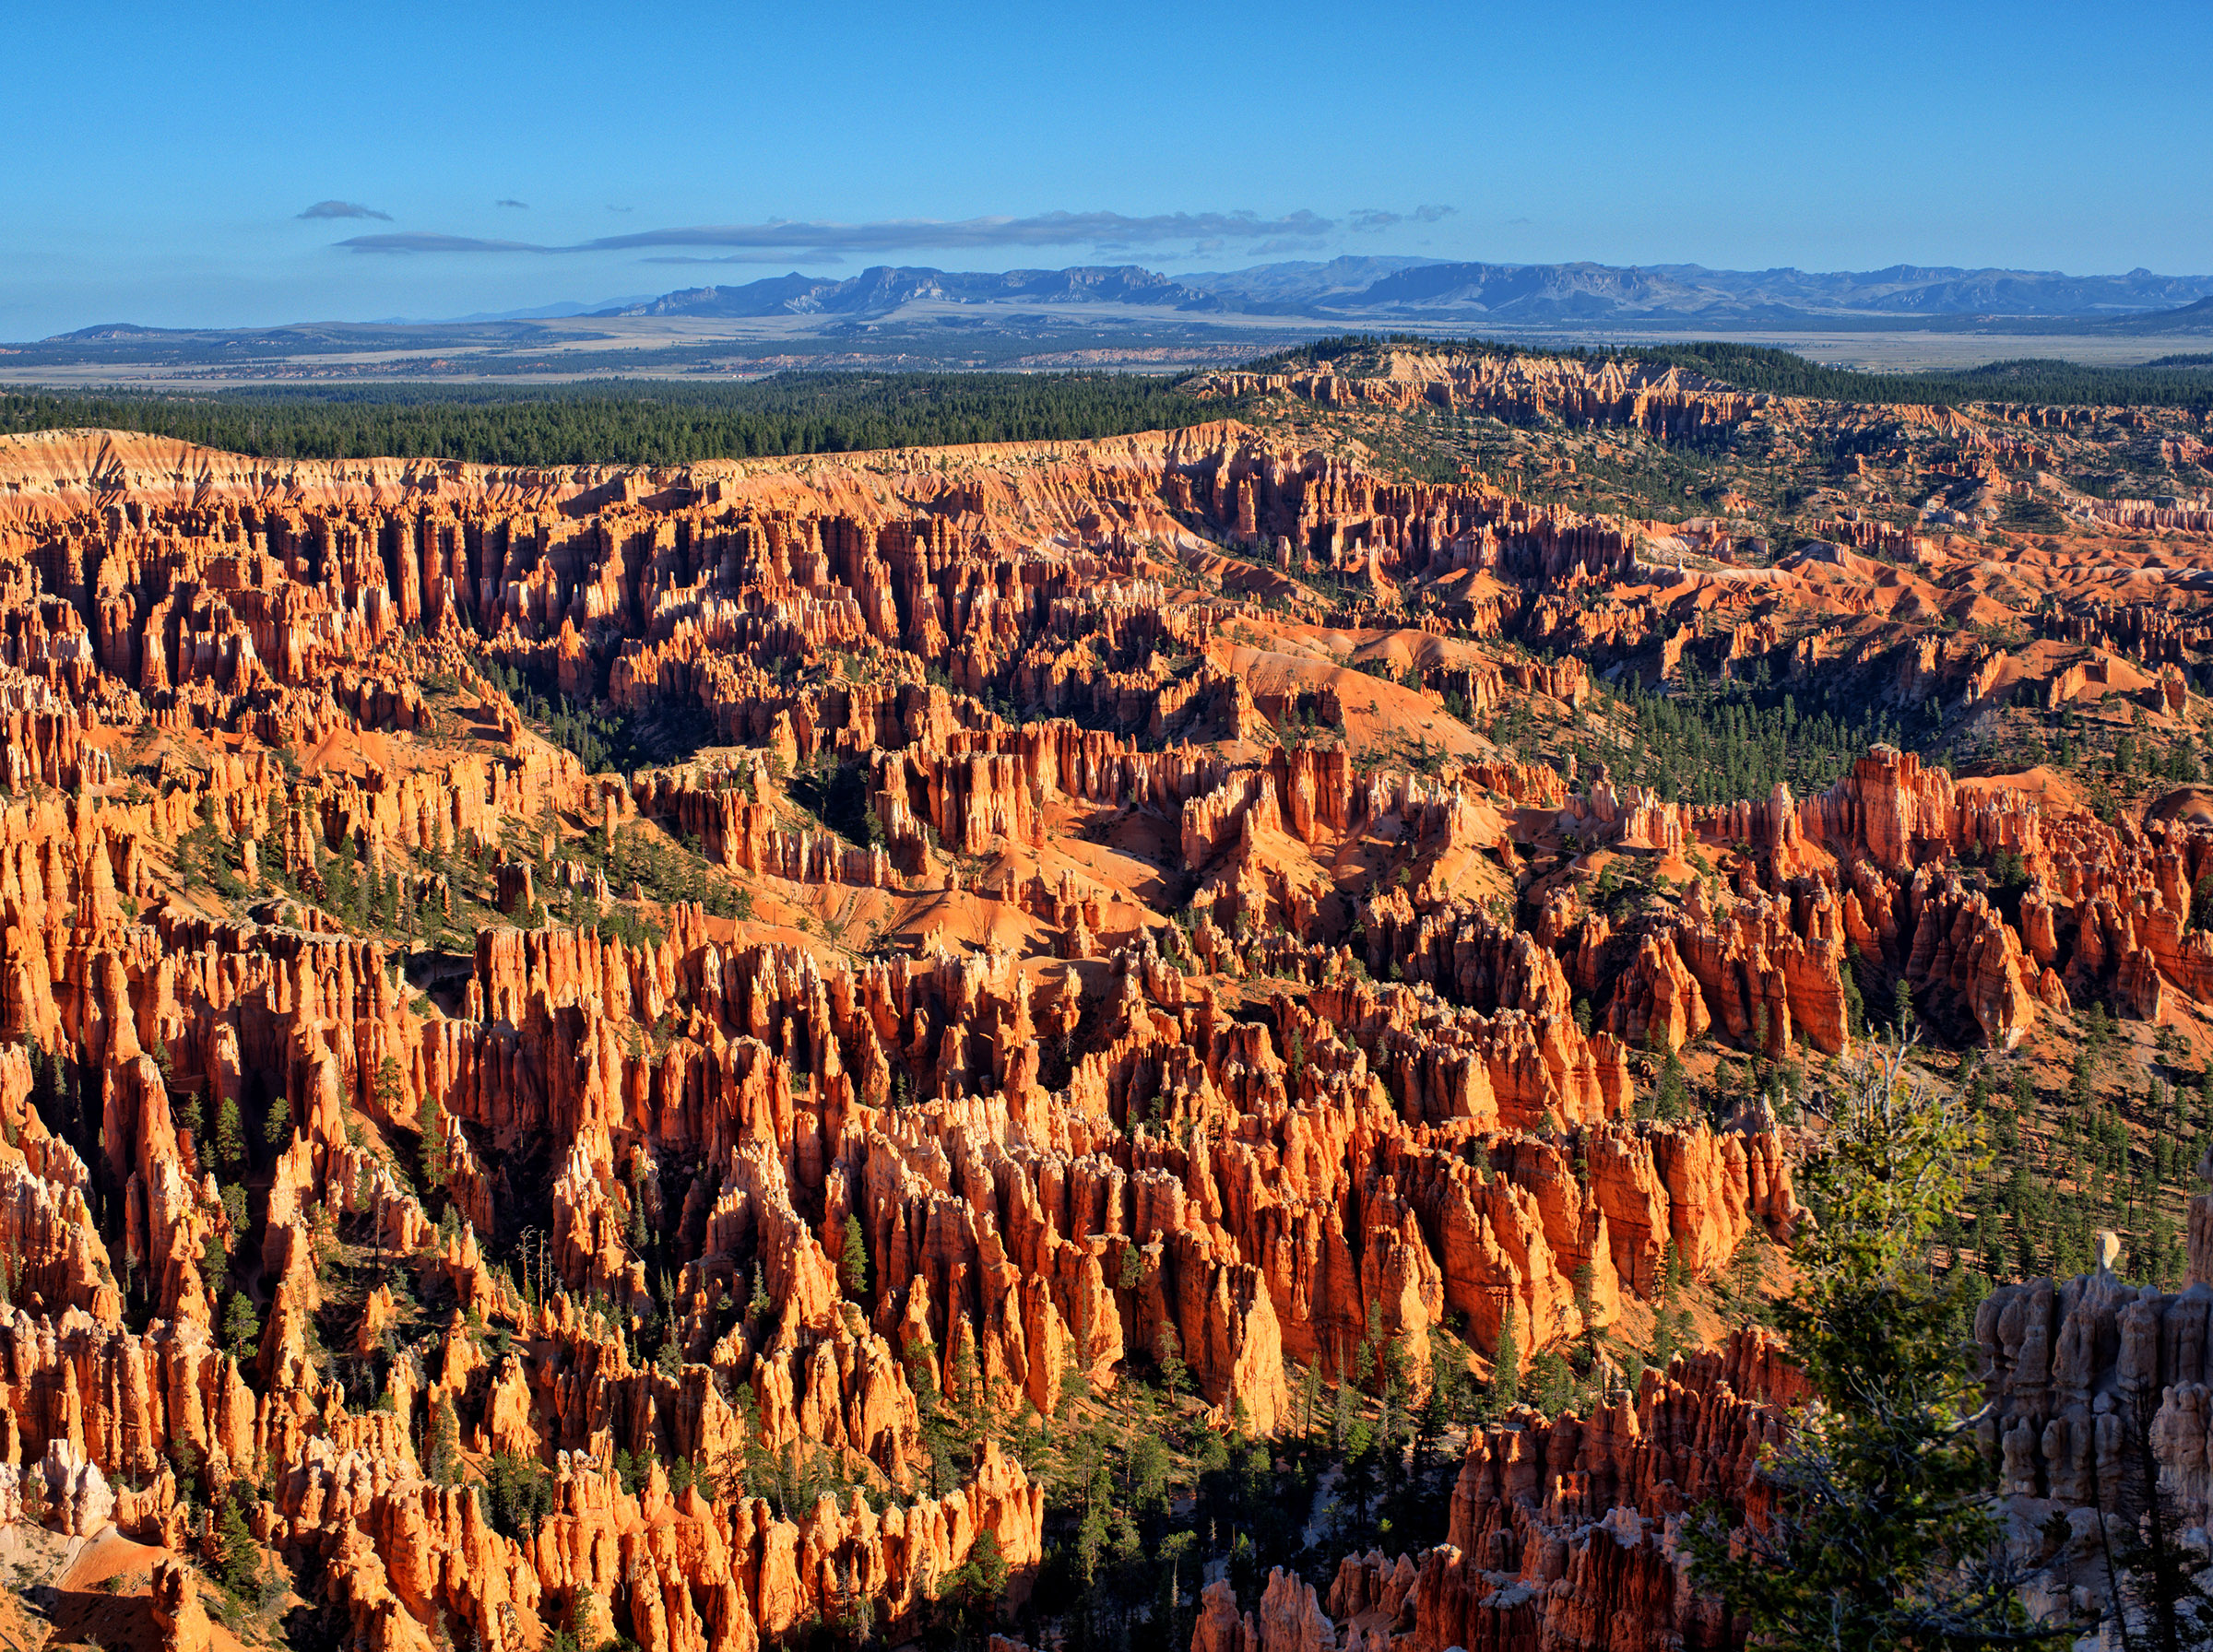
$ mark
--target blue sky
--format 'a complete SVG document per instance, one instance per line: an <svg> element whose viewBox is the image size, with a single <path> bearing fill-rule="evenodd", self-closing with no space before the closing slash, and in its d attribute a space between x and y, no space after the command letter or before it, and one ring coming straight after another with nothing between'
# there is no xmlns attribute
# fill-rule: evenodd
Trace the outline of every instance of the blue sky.
<svg viewBox="0 0 2213 1652"><path fill-rule="evenodd" d="M97 5L13 8L0 112L0 337L26 338L109 320L177 325L451 314L896 262L975 269L1130 261L1174 272L1358 251L1499 260L1868 268L1899 262L2198 274L2213 268L2211 6L1534 5L913 6Z"/></svg>

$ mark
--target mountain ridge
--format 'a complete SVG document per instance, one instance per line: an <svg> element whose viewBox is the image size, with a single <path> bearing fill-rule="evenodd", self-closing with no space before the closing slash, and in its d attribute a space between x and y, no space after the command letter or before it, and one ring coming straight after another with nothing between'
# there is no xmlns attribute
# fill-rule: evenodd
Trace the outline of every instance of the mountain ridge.
<svg viewBox="0 0 2213 1652"><path fill-rule="evenodd" d="M1911 320L1976 316L2086 320L2148 319L2213 299L2213 276L2162 276L2142 268L2110 277L1986 267L1897 265L1864 272L1734 271L1692 265L1613 266L1589 261L1541 264L1349 257L1171 276L1135 265L1070 266L1056 270L957 272L927 266L877 266L848 277L811 277L796 271L743 284L679 289L645 301L592 313L598 318L641 316L762 317L790 314L882 317L914 304L1112 303L1199 313L1262 315L1319 320L1480 317L1518 324L1657 321L1779 324L1824 316Z"/></svg>
<svg viewBox="0 0 2213 1652"><path fill-rule="evenodd" d="M708 285L586 307L564 303L436 321L315 322L235 328L151 326L117 319L0 349L14 378L54 368L267 374L285 362L380 354L420 371L587 369L585 377L654 367L667 330L622 324L674 318L709 324L685 348L712 348L718 333L749 359L894 360L906 366L984 370L1009 362L1155 362L1163 350L1261 353L1314 334L1374 331L1502 337L1575 334L1623 342L1763 333L1981 333L2123 338L2213 334L2213 276L2170 276L2137 268L2116 276L1900 264L1864 272L1729 271L1691 265L1518 264L1353 255L1174 275L1132 263L983 272L882 264L843 277L788 272L731 286ZM358 377L364 368L339 364L314 372ZM629 335L634 347L589 351Z"/></svg>
<svg viewBox="0 0 2213 1652"><path fill-rule="evenodd" d="M961 303L1002 301L1163 303L1181 310L1207 306L1207 294L1138 266L1073 266L1056 270L1017 270L1003 272L952 272L923 266L875 266L847 278L807 277L797 271L728 288L715 286L677 290L643 303L596 313L598 317L663 315L762 316L787 313L884 313L913 302L933 300Z"/></svg>

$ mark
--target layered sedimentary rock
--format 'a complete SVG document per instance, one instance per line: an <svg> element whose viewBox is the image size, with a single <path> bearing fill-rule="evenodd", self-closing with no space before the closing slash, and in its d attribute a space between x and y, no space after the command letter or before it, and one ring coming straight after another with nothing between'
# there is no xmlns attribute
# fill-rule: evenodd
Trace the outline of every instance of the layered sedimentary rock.
<svg viewBox="0 0 2213 1652"><path fill-rule="evenodd" d="M1005 1418L1174 1355L1225 1425L1274 1432L1299 1366L1361 1382L1387 1343L1426 1381L1428 1338L1450 1317L1486 1358L1513 1304L1525 1358L1653 1293L1669 1247L1698 1271L1797 1220L1773 1127L1639 1124L1622 1039L1578 1027L1560 961L1468 903L1568 790L1551 770L1492 758L1464 731L1441 772L1355 771L1351 747L1277 739L1292 721L1344 714L1343 667L1270 677L1222 641L1243 605L1186 589L1176 555L1224 524L1298 541L1298 564L1544 577L1624 564L1627 540L1463 490L1401 487L1222 425L1035 456L978 450L962 473L814 463L547 474L448 466L264 466L136 438L34 438L9 450L7 682L20 709L0 825L6 927L0 1173L12 1304L0 1323L0 1444L49 1523L204 1549L208 1498L244 1486L252 1528L365 1643L532 1647L551 1629L663 1648L750 1646L852 1605L905 1626L989 1532L1018 1601L1042 1553L1042 1492L988 1446L944 1488L925 1486L921 1416L941 1395ZM723 750L658 767L595 772L527 726L516 683L628 715L696 714ZM1489 709L1520 693L1587 701L1581 671L1456 647L1425 690ZM1122 863L1079 863L1061 845L1089 831L1151 842L1196 891L1188 924L1169 927ZM682 845L780 914L769 925L641 888ZM1347 922L1338 859L1361 841L1391 842L1408 876ZM542 1475L547 1507L522 1527L478 1489L496 1460ZM907 942L861 953L812 938L865 897ZM802 778L850 772L858 809L834 830L794 808ZM157 1616L180 1646L205 1636L192 1592L165 1573ZM794 1508L773 1466L806 1462L846 1489ZM1259 1621L1307 1635L1321 1608L1286 1585ZM983 914L964 946L931 913Z"/></svg>
<svg viewBox="0 0 2213 1652"><path fill-rule="evenodd" d="M117 434L12 439L0 452L0 917L1 1473L19 1510L209 1558L211 1498L233 1494L339 1635L399 1652L460 1642L526 1652L554 1632L665 1652L750 1647L861 1610L889 1636L917 1629L939 1581L996 1552L1020 1601L1045 1554L1045 1493L995 1446L932 1457L934 1408L1050 1420L1141 1370L1182 1369L1222 1430L1280 1431L1304 1371L1358 1386L1462 1343L1479 1374L1499 1360L1509 1307L1522 1360L1637 1321L1666 1291L1666 1260L1710 1277L1752 1239L1793 1236L1792 1136L1760 1103L1651 1117L1659 1062L1702 1038L1782 1065L1844 1051L1855 970L1898 980L1968 1036L2009 1044L2071 1001L2207 998L2213 946L2188 920L2213 831L2185 815L2118 824L1876 749L1831 790L1703 808L1502 749L1476 727L1526 705L1585 715L1607 660L1781 668L1849 645L1653 561L1637 529L1473 486L1405 482L1226 423L1077 445L548 472L410 461L278 465ZM1580 1419L1522 1414L1471 1441L1448 1548L1204 1604L1209 1646L1322 1646L1342 1622L1416 1646L1592 1643L1616 1620L1702 1644L1721 1633L1668 1559L1667 1524L1698 1498L1754 1511L1753 1457L1794 1390L1768 1343L1739 1337ZM1739 416L1691 385L1538 386L1550 408L1686 434ZM2010 679L1957 639L1914 652L1900 683ZM180 1648L207 1636L190 1587L162 1572L155 1621ZM1586 871L1639 867L1635 900L1603 900ZM1845 565L1805 560L1768 584L1803 593ZM1525 392L1476 376L1447 406Z"/></svg>
<svg viewBox="0 0 2213 1652"><path fill-rule="evenodd" d="M1347 1555L1322 1596L1295 1575L1273 1574L1256 1611L1241 1614L1228 1584L1208 1586L1191 1652L1268 1652L1298 1646L1379 1647L1403 1652L1612 1646L1730 1646L1740 1643L1722 1602L1695 1587L1675 1541L1678 1527L1695 1512L1712 1511L1734 1526L1758 1525L1772 1504L1758 1468L1762 1453L1780 1443L1805 1383L1765 1332L1737 1332L1722 1350L1680 1359L1666 1372L1647 1372L1634 1395L1623 1390L1590 1416L1544 1419L1526 1410L1477 1431L1469 1442L1453 1493L1449 1540L1418 1555Z"/></svg>
<svg viewBox="0 0 2213 1652"><path fill-rule="evenodd" d="M2005 783L1961 785L1907 753L1878 746L1829 790L1799 801L1783 786L1764 801L1710 809L1618 797L1603 783L1562 811L1561 823L1590 843L1659 845L1670 853L1748 848L1733 890L1693 879L1673 909L1623 932L1601 915L1560 914L1552 921L1572 940L1571 985L1592 994L1611 1032L1638 1046L1654 1038L1675 1048L1711 1028L1738 1045L1781 1056L1796 1044L1834 1055L1846 1044L1844 978L1852 954L1941 1012L1970 1040L2011 1049L2047 1011L2103 998L2132 1017L2155 1021L2165 990L2205 1003L2213 982L2213 939L2191 923L2192 890L2213 858L2213 829L2194 816L2108 825L2086 810L2057 812ZM2023 884L2001 890L1988 868L2012 856Z"/></svg>

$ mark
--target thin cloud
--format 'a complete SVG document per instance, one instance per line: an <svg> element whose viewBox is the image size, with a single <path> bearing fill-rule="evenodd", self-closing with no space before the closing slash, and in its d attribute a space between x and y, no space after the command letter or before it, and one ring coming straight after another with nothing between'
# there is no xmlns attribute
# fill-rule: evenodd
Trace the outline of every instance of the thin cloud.
<svg viewBox="0 0 2213 1652"><path fill-rule="evenodd" d="M712 257L682 254L662 254L645 258L640 262L652 265L704 266L723 265L787 266L797 264L838 266L847 262L840 254L817 250L809 252L781 253L741 253Z"/></svg>
<svg viewBox="0 0 2213 1652"><path fill-rule="evenodd" d="M361 218L391 221L391 216L361 204L331 199L316 202L295 216L302 219L325 219Z"/></svg>
<svg viewBox="0 0 2213 1652"><path fill-rule="evenodd" d="M1454 207L1438 205L1419 206L1410 214L1372 208L1357 210L1348 216L1345 226L1355 232L1378 232L1407 222L1433 223L1453 213Z"/></svg>
<svg viewBox="0 0 2213 1652"><path fill-rule="evenodd" d="M1341 222L1303 210L1274 218L1246 212L1180 213L1134 217L1110 212L1055 212L1025 217L989 217L959 220L902 219L854 224L784 221L763 224L680 227L598 238L567 244L544 244L420 232L399 232L352 237L337 244L357 253L518 253L556 254L709 248L814 257L912 249L970 249L1087 244L1121 248L1197 241L1312 243L1340 230Z"/></svg>
<svg viewBox="0 0 2213 1652"><path fill-rule="evenodd" d="M495 202L495 206L504 208L522 209L528 210L528 204L520 200L509 198L503 198Z"/></svg>
<svg viewBox="0 0 2213 1652"><path fill-rule="evenodd" d="M542 252L555 250L522 242L453 236L426 232L400 232L352 238L339 244L359 253L513 252Z"/></svg>

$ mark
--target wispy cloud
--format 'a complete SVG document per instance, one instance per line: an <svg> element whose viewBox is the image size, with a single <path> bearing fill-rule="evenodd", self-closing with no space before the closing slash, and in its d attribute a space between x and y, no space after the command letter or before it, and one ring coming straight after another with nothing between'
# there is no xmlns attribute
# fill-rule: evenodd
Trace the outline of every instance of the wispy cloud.
<svg viewBox="0 0 2213 1652"><path fill-rule="evenodd" d="M787 266L796 262L817 266L840 266L846 262L843 254L817 251L809 253L783 252L742 253L714 256L681 254L660 254L644 258L641 263L667 266Z"/></svg>
<svg viewBox="0 0 2213 1652"><path fill-rule="evenodd" d="M541 252L555 250L523 242L454 236L426 232L400 232L353 238L338 244L361 253L518 252Z"/></svg>
<svg viewBox="0 0 2213 1652"><path fill-rule="evenodd" d="M360 204L333 199L318 201L295 216L302 219L325 219L361 218L391 221L391 215Z"/></svg>
<svg viewBox="0 0 2213 1652"><path fill-rule="evenodd" d="M1453 213L1455 209L1450 206L1424 205L1408 213L1370 208L1357 210L1348 215L1345 227L1355 231L1367 233L1379 232L1409 222L1426 224L1433 223Z"/></svg>
<svg viewBox="0 0 2213 1652"><path fill-rule="evenodd" d="M503 208L522 209L526 210L529 207L527 203L517 199L508 198L503 198L495 202L495 206Z"/></svg>
<svg viewBox="0 0 2213 1652"><path fill-rule="evenodd" d="M568 254L658 249L730 248L737 254L772 254L771 263L791 255L821 263L834 255L906 250L1090 245L1123 248L1168 242L1232 242L1315 244L1346 225L1305 210L1272 218L1249 212L1177 213L1135 217L1111 212L1054 212L1024 217L988 217L959 220L904 219L851 224L809 221L669 228L563 244L542 244L423 232L392 232L352 237L337 244L359 254L500 253Z"/></svg>

